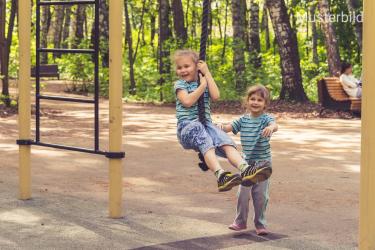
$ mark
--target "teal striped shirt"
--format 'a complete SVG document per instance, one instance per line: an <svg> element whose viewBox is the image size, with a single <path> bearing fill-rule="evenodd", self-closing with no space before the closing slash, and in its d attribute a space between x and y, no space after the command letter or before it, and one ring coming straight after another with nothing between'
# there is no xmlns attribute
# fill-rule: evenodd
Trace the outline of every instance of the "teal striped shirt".
<svg viewBox="0 0 375 250"><path fill-rule="evenodd" d="M177 90L184 90L188 92L186 93L190 93L196 90L198 86L198 82L187 82L183 80L179 80L175 83L174 88L176 96L176 115L178 122L180 122L184 120L194 120L198 119L198 102L188 108L183 106L181 102L178 100L177 95ZM204 93L205 110L205 114L206 118L208 121L212 121L210 113L210 101L208 89L207 87Z"/></svg>
<svg viewBox="0 0 375 250"><path fill-rule="evenodd" d="M232 122L232 130L235 135L240 131L240 136L243 153L245 154L247 161L271 160L271 150L269 140L270 142L270 137L263 137L261 136L263 129L269 125L270 123L275 121L273 117L267 114L263 114L257 117L253 117L247 114Z"/></svg>

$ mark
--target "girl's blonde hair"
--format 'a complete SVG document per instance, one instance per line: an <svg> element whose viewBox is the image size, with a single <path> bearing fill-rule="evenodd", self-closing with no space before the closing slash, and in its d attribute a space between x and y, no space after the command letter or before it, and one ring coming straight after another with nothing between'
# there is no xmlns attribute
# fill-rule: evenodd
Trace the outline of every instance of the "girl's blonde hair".
<svg viewBox="0 0 375 250"><path fill-rule="evenodd" d="M254 85L248 88L246 95L246 96L244 99L244 105L246 108L249 99L253 94L257 94L262 97L265 101L265 106L267 107L270 103L270 94L267 88L260 84L256 84L258 85Z"/></svg>
<svg viewBox="0 0 375 250"><path fill-rule="evenodd" d="M181 50L176 50L173 55L172 58L173 63L175 64L177 59L180 57L184 57L187 56L191 57L191 58L196 65L199 61L199 55L196 51L189 49L179 49Z"/></svg>

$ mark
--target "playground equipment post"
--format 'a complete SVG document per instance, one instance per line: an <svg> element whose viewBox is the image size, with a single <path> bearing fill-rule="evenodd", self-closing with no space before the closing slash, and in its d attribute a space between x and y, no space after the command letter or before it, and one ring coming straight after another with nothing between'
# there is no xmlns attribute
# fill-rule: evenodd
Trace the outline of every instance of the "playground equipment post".
<svg viewBox="0 0 375 250"><path fill-rule="evenodd" d="M18 118L19 134L19 140L30 140L31 133L30 122L31 117L30 96L30 67L31 61L30 48L31 26L31 1L25 0L20 0L18 9L19 13L18 17L19 19L19 83L18 81L19 89L19 104L18 108L19 114ZM30 161L31 149L31 145L19 145L19 199L26 200L31 198L31 166Z"/></svg>
<svg viewBox="0 0 375 250"><path fill-rule="evenodd" d="M375 73L374 69L375 51L375 34L373 28L375 24L375 1L371 0L364 0L364 26L363 53L363 68L364 78L362 102L362 127L361 150L361 162L360 185L360 220L359 249L375 249L375 156L374 152L375 144L375 116L372 109L375 107Z"/></svg>
<svg viewBox="0 0 375 250"><path fill-rule="evenodd" d="M122 19L123 15L122 11L123 7L123 1L111 0L109 2L109 80L109 152L120 152L122 145L122 36ZM122 210L122 159L109 159L109 216L112 218L120 218Z"/></svg>

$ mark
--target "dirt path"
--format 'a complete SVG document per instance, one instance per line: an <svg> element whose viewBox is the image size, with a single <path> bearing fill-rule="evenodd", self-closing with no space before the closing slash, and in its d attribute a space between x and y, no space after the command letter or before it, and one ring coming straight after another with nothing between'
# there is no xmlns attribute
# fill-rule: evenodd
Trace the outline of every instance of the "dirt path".
<svg viewBox="0 0 375 250"><path fill-rule="evenodd" d="M32 146L32 177L33 199L25 202L17 200L18 185L17 172L18 165L17 128L17 117L0 118L0 249L129 249L150 246L155 249L355 249L357 245L360 138L360 120L279 120L280 131L275 134L272 143L274 172L271 183L271 199L268 212L269 229L274 233L265 238L255 237L250 220L248 232L234 233L226 229L231 222L235 213L236 190L225 193L217 193L214 175L201 172L196 165L196 153L182 150L176 140L174 108L124 104L124 147L127 157L123 162L124 170L124 218L117 220L107 219L108 174L106 157ZM42 140L70 145L92 147L92 106L83 104L63 104L44 101L43 105L49 105L46 116L42 118ZM104 100L101 105L101 149L107 150L107 134L108 102ZM229 121L235 116L226 114L213 114L214 120ZM228 164L223 160L224 165L229 168ZM233 137L238 144L238 137Z"/></svg>

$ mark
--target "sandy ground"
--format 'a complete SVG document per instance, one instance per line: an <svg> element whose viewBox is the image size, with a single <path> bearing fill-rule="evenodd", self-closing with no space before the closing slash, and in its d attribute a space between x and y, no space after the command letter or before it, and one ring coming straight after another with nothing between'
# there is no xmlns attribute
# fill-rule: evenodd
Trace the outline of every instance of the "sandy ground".
<svg viewBox="0 0 375 250"><path fill-rule="evenodd" d="M123 162L124 173L123 184L123 219L108 219L108 172L107 159L102 156L32 146L32 199L27 201L18 200L18 146L14 143L17 138L17 116L0 120L0 249L357 249L359 182L360 135L360 120L313 119L307 120L285 119L279 121L280 129L274 136L272 142L274 173L271 180L271 198L267 215L271 235L264 237L257 237L254 232L252 222L248 223L249 231L233 232L226 228L232 222L235 211L236 190L218 194L214 176L210 173L200 171L197 166L197 158L194 152L183 150L176 140L174 108L125 104L123 109L124 125L123 141L126 158ZM93 147L93 118L91 106L86 104L72 104L43 101L43 107L48 107L46 114L42 119L42 141L85 147ZM108 101L102 100L101 105L101 150L107 150L107 139ZM213 114L215 121L229 121L236 116L226 114ZM222 164L227 168L231 168L223 159ZM233 136L238 144L240 138Z"/></svg>

